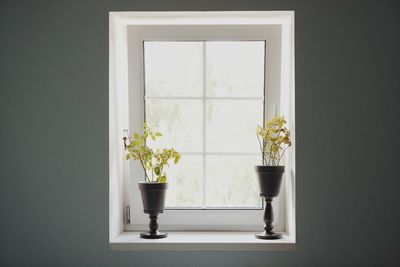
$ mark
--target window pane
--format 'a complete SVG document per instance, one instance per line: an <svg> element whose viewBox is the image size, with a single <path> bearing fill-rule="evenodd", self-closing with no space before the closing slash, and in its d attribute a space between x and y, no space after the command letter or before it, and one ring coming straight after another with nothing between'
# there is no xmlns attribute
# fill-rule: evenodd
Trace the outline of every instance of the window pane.
<svg viewBox="0 0 400 267"><path fill-rule="evenodd" d="M257 180L254 170L254 166L260 163L260 156L218 156L210 155L206 157L206 185L206 205L209 207L234 208L249 207L261 207L261 199L259 195Z"/></svg>
<svg viewBox="0 0 400 267"><path fill-rule="evenodd" d="M167 172L169 186L166 199L166 208L181 207L187 207L200 208L202 205L202 180L203 176L202 157L201 155L189 155L183 154L179 165L170 165Z"/></svg>
<svg viewBox="0 0 400 267"><path fill-rule="evenodd" d="M146 120L150 127L159 131L164 135L155 142L148 138L148 144L154 148L168 148L172 147L181 152L201 152L202 148L203 140L202 136L203 130L202 116L203 108L201 100L183 100L161 99L153 99L149 100L146 100Z"/></svg>
<svg viewBox="0 0 400 267"><path fill-rule="evenodd" d="M146 41L144 45L145 77L146 93L147 96L201 96L203 91L203 49L202 42L150 42Z"/></svg>
<svg viewBox="0 0 400 267"><path fill-rule="evenodd" d="M259 153L259 146L255 132L256 125L260 124L261 126L263 119L263 100L207 100L206 105L206 152L216 152L253 153Z"/></svg>
<svg viewBox="0 0 400 267"><path fill-rule="evenodd" d="M206 42L206 96L231 97L235 97L239 96L246 97L263 97L264 93L264 59L265 41L232 41L230 42Z"/></svg>

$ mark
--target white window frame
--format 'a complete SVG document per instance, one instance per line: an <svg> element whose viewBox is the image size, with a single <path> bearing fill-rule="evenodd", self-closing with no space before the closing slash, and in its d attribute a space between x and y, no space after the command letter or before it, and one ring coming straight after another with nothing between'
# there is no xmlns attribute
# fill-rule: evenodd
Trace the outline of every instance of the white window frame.
<svg viewBox="0 0 400 267"><path fill-rule="evenodd" d="M266 67L265 118L270 118L276 113L284 115L288 121L293 141L295 141L294 100L294 13L290 11L263 11L261 12L110 12L110 83L109 116L110 206L110 240L124 231L146 229L148 224L148 218L142 211L140 195L136 183L131 181L132 177L142 178L141 171L131 162L124 162L121 138L124 128L132 131L142 128L144 106L143 101L143 49L142 45L144 40L166 41L177 40L266 40ZM159 221L163 230L260 230L262 226L262 210L256 210L176 210L169 210L160 215ZM279 201L274 200L276 213L280 215L275 220L275 229L294 238L295 234L295 142L285 159L286 170ZM130 217L131 223L127 224L126 207L130 207L131 213ZM132 99L138 100L135 104Z"/></svg>

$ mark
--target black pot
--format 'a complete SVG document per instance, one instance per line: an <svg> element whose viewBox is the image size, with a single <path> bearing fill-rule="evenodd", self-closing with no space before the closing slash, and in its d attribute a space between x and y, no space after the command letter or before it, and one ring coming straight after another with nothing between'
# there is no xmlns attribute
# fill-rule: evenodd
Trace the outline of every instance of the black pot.
<svg viewBox="0 0 400 267"><path fill-rule="evenodd" d="M255 169L258 175L259 184L260 188L260 195L264 197L277 197L280 191L281 183L284 171L285 171L285 166L255 166Z"/></svg>
<svg viewBox="0 0 400 267"><path fill-rule="evenodd" d="M274 216L273 212L272 203L273 198L279 195L283 174L286 168L283 166L256 166L255 169L258 175L259 184L260 188L260 195L265 199L264 222L264 232L255 235L260 239L281 239L281 234L273 232L273 224Z"/></svg>
<svg viewBox="0 0 400 267"><path fill-rule="evenodd" d="M148 214L156 212L159 213L163 213L165 205L165 200L166 192L168 185L167 183L153 183L139 182L139 187L141 194L144 212L144 213Z"/></svg>
<svg viewBox="0 0 400 267"><path fill-rule="evenodd" d="M158 231L158 225L157 221L159 213L163 213L165 205L165 200L166 192L168 185L167 183L152 183L140 182L138 183L142 198L144 213L149 214L150 221L149 226L150 231L141 233L140 236L143 238L154 239L163 238L167 237L167 233L163 233Z"/></svg>

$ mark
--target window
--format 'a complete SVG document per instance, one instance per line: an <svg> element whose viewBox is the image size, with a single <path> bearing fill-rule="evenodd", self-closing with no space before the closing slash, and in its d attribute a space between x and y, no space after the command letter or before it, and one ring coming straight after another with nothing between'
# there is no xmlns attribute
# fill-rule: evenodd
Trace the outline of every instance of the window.
<svg viewBox="0 0 400 267"><path fill-rule="evenodd" d="M123 160L123 152L119 145L123 128L138 132L146 119L150 126L163 132L164 136L155 144L149 141L151 146L173 147L182 153L182 163L168 172L170 186L167 199L167 210L158 218L163 230L230 230L259 231L262 227L263 208L253 167L261 162L254 127L276 114L283 114L287 118L294 140L294 65L293 12L275 12L112 12L110 16L110 240L126 230L140 230L148 228L148 216L143 213L137 182L143 180L143 173L138 164ZM294 207L295 149L294 145L285 158L286 171L280 195L273 201L275 216L274 224L277 231L283 231L294 238L295 224Z"/></svg>
<svg viewBox="0 0 400 267"><path fill-rule="evenodd" d="M258 144L254 132L255 125L263 123L264 103L265 41L188 41L170 42L144 41L145 109L145 120L153 127L163 132L164 136L156 142L148 141L151 147L159 148L172 146L182 153L182 160L178 166L171 165L167 173L170 178L166 207L170 209L188 208L195 209L244 209L249 208L258 209L262 208L262 201L258 195L257 180L252 166L259 164L260 160Z"/></svg>

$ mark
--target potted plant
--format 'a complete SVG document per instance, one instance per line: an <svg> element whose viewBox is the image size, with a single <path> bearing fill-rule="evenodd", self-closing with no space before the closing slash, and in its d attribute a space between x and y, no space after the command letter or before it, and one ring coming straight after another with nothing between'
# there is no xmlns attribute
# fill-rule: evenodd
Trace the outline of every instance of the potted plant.
<svg viewBox="0 0 400 267"><path fill-rule="evenodd" d="M126 135L123 139L126 152L126 159L132 159L140 163L144 171L145 181L138 183L141 194L144 211L144 213L149 214L150 221L149 226L150 231L141 233L139 237L152 239L163 238L167 237L167 233L158 232L158 225L157 221L159 213L164 213L165 194L168 186L167 179L167 175L164 170L169 166L169 162L172 161L177 164L182 156L172 148L168 149L158 149L154 150L148 146L147 147L146 141L149 137L153 140L155 140L163 135L159 132L153 132L145 122L142 135L135 132L131 137L126 130Z"/></svg>
<svg viewBox="0 0 400 267"><path fill-rule="evenodd" d="M280 165L281 160L286 150L291 144L289 130L285 127L286 121L283 116L281 117L275 117L271 120L266 122L265 127L257 126L256 132L262 156L262 165L255 166L255 170L257 174L260 188L260 196L264 198L266 203L264 214L264 222L265 224L263 233L256 234L256 237L260 239L277 239L281 238L281 234L273 232L273 217L272 198L278 196L280 189L283 174L286 166Z"/></svg>

